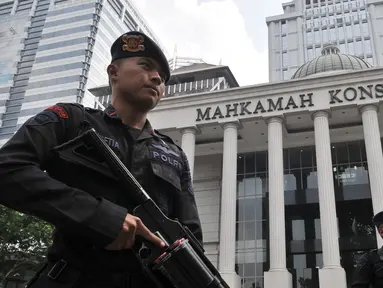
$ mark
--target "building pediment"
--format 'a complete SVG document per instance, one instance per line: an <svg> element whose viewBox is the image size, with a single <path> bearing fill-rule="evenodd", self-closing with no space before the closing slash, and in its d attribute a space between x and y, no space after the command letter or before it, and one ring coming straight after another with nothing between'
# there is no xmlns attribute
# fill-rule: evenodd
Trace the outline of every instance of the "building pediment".
<svg viewBox="0 0 383 288"><path fill-rule="evenodd" d="M374 68L368 70L343 73L335 75L323 75L313 78L295 80L229 89L218 91L163 99L159 105L150 113L149 118L158 129L179 129L185 127L213 124L234 121L246 121L254 119L264 119L277 116L285 116L302 112L309 113L317 111L338 109L365 105L380 102L383 98L383 68Z"/></svg>

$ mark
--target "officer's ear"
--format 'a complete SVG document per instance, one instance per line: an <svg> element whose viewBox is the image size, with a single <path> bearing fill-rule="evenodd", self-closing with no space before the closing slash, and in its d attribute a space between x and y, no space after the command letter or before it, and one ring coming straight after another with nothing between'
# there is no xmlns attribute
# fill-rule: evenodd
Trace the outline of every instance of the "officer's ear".
<svg viewBox="0 0 383 288"><path fill-rule="evenodd" d="M108 65L107 70L108 75L109 79L110 82L112 83L117 79L119 66L118 63L112 63Z"/></svg>

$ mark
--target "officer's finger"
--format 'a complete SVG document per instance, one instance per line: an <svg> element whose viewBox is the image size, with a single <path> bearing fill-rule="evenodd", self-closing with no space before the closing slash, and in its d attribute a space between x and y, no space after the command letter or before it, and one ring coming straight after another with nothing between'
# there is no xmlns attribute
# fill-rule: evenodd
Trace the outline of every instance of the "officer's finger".
<svg viewBox="0 0 383 288"><path fill-rule="evenodd" d="M144 225L140 219L138 219L137 222L137 229L136 234L141 236L145 238L146 240L150 241L156 245L157 245L162 248L163 246L164 248L165 244L160 238L155 235Z"/></svg>
<svg viewBox="0 0 383 288"><path fill-rule="evenodd" d="M127 238L127 237L126 233L120 233L116 239L111 243L106 246L105 249L108 250L119 250L124 249L126 244Z"/></svg>
<svg viewBox="0 0 383 288"><path fill-rule="evenodd" d="M129 230L126 232L125 233L126 237L125 238L124 248L127 249L131 248L134 245L135 241L135 237L137 232L137 228L138 228L136 224L132 225L131 225Z"/></svg>
<svg viewBox="0 0 383 288"><path fill-rule="evenodd" d="M119 243L120 246L120 250L125 249L127 248L127 244L125 244L133 238L134 241L134 233L130 233L124 232L123 231L122 236Z"/></svg>
<svg viewBox="0 0 383 288"><path fill-rule="evenodd" d="M129 239L125 242L124 249L131 249L135 243L135 238L131 238Z"/></svg>

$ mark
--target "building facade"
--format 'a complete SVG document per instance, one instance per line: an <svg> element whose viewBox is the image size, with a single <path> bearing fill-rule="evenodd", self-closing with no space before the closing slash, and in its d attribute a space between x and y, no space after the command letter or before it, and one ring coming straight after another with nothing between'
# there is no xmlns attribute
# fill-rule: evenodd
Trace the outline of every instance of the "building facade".
<svg viewBox="0 0 383 288"><path fill-rule="evenodd" d="M289 80L296 71L298 67L320 55L324 45L329 42L336 44L342 53L358 56L375 66L383 65L382 45L383 23L383 1L375 0L294 0L283 5L284 14L268 17L266 21L268 26L269 36L269 81Z"/></svg>
<svg viewBox="0 0 383 288"><path fill-rule="evenodd" d="M0 146L6 142L20 126L29 118L45 108L58 102L77 102L89 106L94 106L95 99L86 89L108 83L106 68L110 61L110 48L113 41L119 36L127 31L138 30L145 32L159 43L155 36L145 23L142 17L129 0L18 0L14 1L0 0L0 7L0 110Z"/></svg>
<svg viewBox="0 0 383 288"><path fill-rule="evenodd" d="M302 66L297 76L292 80L245 87L236 87L231 83L231 88L166 96L148 116L153 126L174 139L186 151L193 174L194 189L203 228L205 253L223 275L231 288L242 287L346 288L350 285L353 271L357 260L363 253L383 244L376 234L372 221L373 214L383 210L383 160L380 134L383 126L383 117L380 111L383 97L383 68L372 68L369 63L353 56L341 54L335 46L327 46L320 57L314 61L321 64L315 69L309 69L312 65L311 61ZM109 94L106 86L90 90L97 98ZM336 61L331 65L327 65L331 60Z"/></svg>

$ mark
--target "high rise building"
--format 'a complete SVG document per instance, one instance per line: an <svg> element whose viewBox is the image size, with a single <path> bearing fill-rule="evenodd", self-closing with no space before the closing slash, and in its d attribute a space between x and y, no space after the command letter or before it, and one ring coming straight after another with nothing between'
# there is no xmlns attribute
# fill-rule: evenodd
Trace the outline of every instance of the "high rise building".
<svg viewBox="0 0 383 288"><path fill-rule="evenodd" d="M109 49L112 43L119 35L131 30L137 30L142 31L152 37L162 47L158 40L129 0L29 0L7 1L1 0L0 5L0 146L5 143L26 120L48 106L58 102L77 102L87 106L94 106L94 98L86 89L108 83L106 68L110 61Z"/></svg>
<svg viewBox="0 0 383 288"><path fill-rule="evenodd" d="M341 53L357 56L375 66L383 65L382 45L383 27L383 2L375 0L294 0L283 5L284 14L268 17L266 21L268 26L269 34L269 78L270 82L290 79L301 65L321 55L324 45L330 42L338 47Z"/></svg>

